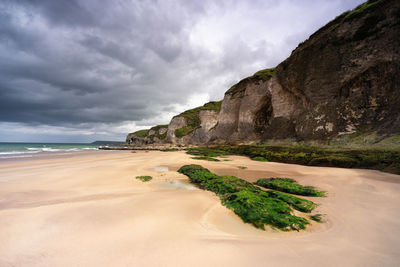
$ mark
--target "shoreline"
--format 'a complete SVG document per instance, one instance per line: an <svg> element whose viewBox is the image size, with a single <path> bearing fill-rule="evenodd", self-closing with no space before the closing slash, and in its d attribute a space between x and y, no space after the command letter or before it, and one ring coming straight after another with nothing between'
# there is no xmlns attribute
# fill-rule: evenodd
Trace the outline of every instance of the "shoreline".
<svg viewBox="0 0 400 267"><path fill-rule="evenodd" d="M400 218L400 176L371 170L316 167L270 162L258 162L242 156L228 156L231 161L212 162L191 159L191 156L182 151L172 152L146 151L91 151L53 157L28 158L24 160L0 161L0 266L139 266L188 266L219 266L228 264L232 266L258 265L267 266L285 265L308 266L356 266L369 265L392 266L400 260L398 252L400 229L397 223ZM175 170L186 164L199 164L220 175L234 175L252 182L263 177L290 177L302 184L315 186L329 192L326 198L309 198L320 204L315 213L326 214L324 224L316 223L299 232L262 231L242 222L232 211L221 205L219 198L212 193L198 189L187 183L188 178ZM148 182L141 182L134 178L139 175L150 175L154 179ZM168 171L161 171L157 166L168 167ZM245 165L249 169L240 169L236 167Z"/></svg>
<svg viewBox="0 0 400 267"><path fill-rule="evenodd" d="M61 152L44 152L31 155L18 156L14 157L0 158L0 164L4 163L17 162L27 162L33 160L49 160L59 158L66 158L83 156L92 155L99 155L103 153L112 153L112 151L100 150L89 150L87 151L83 151Z"/></svg>
<svg viewBox="0 0 400 267"><path fill-rule="evenodd" d="M214 157L232 155L245 156L258 161L271 162L276 162L309 166L334 167L356 169L368 169L381 171L400 175L400 150L393 148L393 150L388 150L384 148L379 149L375 148L354 149L354 148L347 149L331 147L332 148L305 146L279 146L257 145L221 145L199 146L189 145L191 146L175 146L169 145L124 146L125 147L100 147L99 150L112 150L116 151L120 150L143 151L161 151L166 152L186 150L188 154L210 161L220 161Z"/></svg>

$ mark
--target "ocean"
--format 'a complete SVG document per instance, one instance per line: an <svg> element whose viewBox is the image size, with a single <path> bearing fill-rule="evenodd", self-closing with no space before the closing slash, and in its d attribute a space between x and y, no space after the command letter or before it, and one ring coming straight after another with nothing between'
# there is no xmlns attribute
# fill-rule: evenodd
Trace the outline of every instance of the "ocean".
<svg viewBox="0 0 400 267"><path fill-rule="evenodd" d="M39 155L54 153L62 153L62 154L74 152L84 151L97 150L100 145L96 144L70 143L0 143L0 159L18 158L22 158L33 157Z"/></svg>

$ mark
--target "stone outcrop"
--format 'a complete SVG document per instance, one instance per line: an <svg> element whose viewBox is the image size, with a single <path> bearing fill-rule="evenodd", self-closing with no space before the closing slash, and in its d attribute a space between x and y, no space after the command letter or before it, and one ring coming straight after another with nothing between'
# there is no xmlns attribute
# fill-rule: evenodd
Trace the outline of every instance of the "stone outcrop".
<svg viewBox="0 0 400 267"><path fill-rule="evenodd" d="M126 141L127 144L137 146L142 146L156 143L160 144L165 143L167 135L168 127L170 125L157 125L147 130L143 130L137 131L133 133L128 134Z"/></svg>
<svg viewBox="0 0 400 267"><path fill-rule="evenodd" d="M355 10L344 13L315 33L305 42L297 47L288 58L277 67L276 74L279 85L286 93L296 100L291 104L293 108L285 117L294 122L295 126L295 137L299 139L325 139L367 130L371 132L375 131L382 135L400 132L400 120L399 116L400 102L400 2L392 0L368 1Z"/></svg>
<svg viewBox="0 0 400 267"><path fill-rule="evenodd" d="M323 27L298 46L289 57L274 69L262 70L236 84L226 92L222 102L212 102L174 117L169 125L164 139L149 138L154 133L150 131L143 137L131 136L129 140L138 145L149 143L167 143L187 145L191 144L264 142L270 140L282 139L327 141L350 136L373 134L376 139L400 135L400 2L395 0L377 0L366 2L355 9L344 13Z"/></svg>
<svg viewBox="0 0 400 267"><path fill-rule="evenodd" d="M167 125L162 125L154 127L148 130L142 130L128 134L126 141L128 145L139 146L159 144L171 144L184 145L193 144L193 145L206 143L210 141L214 129L217 124L222 101L217 102L209 102L202 106L184 112L172 118L171 122Z"/></svg>

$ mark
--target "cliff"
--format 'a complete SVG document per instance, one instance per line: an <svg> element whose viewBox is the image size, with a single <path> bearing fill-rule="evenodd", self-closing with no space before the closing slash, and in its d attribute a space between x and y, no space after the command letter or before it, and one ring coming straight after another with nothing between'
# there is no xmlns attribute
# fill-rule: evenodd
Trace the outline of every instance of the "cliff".
<svg viewBox="0 0 400 267"><path fill-rule="evenodd" d="M151 128L141 138L137 133L128 135L127 142L138 145L154 143L191 144L203 144L227 142L232 143L245 143L287 139L298 141L312 141L331 142L335 140L354 140L362 138L363 142L378 142L383 139L392 137L397 138L400 131L400 2L393 0L377 0L366 2L355 9L344 13L323 27L298 46L289 57L275 68L260 71L242 80L227 91L222 102L217 105L208 103L201 107L187 111L173 118L167 128L166 133L155 132L162 135L166 134L164 138L151 138Z"/></svg>
<svg viewBox="0 0 400 267"><path fill-rule="evenodd" d="M167 143L184 145L189 144L203 144L209 142L215 127L218 121L218 116L221 109L222 100L218 102L210 102L200 107L188 110L172 118L171 122L167 125L159 125L147 130L141 130L127 135L126 142L128 144L139 146L153 144L167 144Z"/></svg>

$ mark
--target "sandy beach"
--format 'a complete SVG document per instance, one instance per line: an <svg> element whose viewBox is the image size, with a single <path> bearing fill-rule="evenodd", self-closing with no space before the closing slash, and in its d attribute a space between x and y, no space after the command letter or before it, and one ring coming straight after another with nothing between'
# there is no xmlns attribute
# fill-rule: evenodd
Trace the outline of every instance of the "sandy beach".
<svg viewBox="0 0 400 267"><path fill-rule="evenodd" d="M98 151L59 157L0 161L0 266L116 266L329 266L399 266L400 259L400 176L369 170L312 167L278 163L253 161L245 157L230 156L231 161L211 162L195 160L183 152L163 152ZM305 185L312 185L328 192L328 197L312 199L320 205L314 213L326 214L323 223L314 223L303 232L285 232L269 229L262 231L242 222L240 218L224 207L213 193L198 189L188 183L187 177L176 172L180 166L192 163L199 164L218 174L231 174L250 181L263 177L290 177ZM152 175L154 180L145 183L134 178L139 175ZM240 164L249 168L244 170L237 168Z"/></svg>

